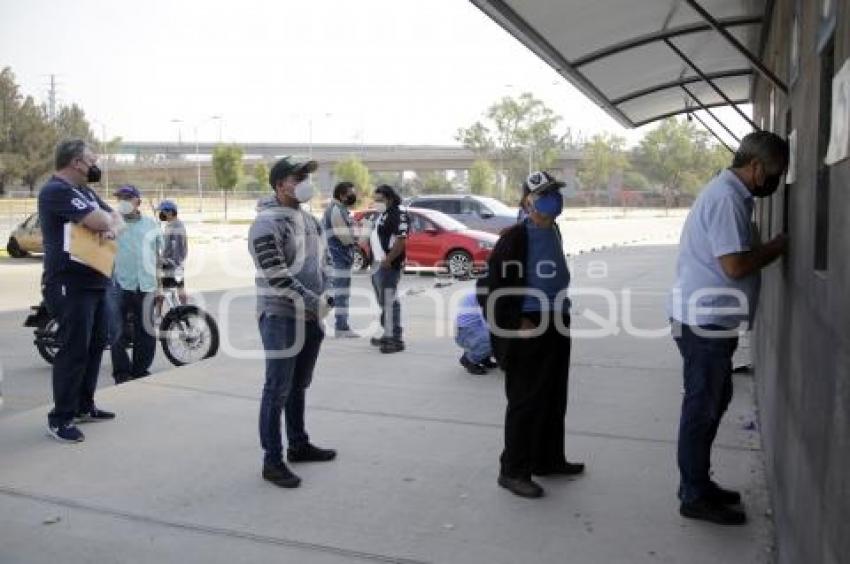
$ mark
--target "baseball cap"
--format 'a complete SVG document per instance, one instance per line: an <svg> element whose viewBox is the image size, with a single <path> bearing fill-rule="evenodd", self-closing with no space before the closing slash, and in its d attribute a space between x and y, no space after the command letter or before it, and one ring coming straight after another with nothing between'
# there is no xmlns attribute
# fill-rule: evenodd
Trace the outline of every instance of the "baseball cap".
<svg viewBox="0 0 850 564"><path fill-rule="evenodd" d="M113 195L120 198L141 198L140 192L135 186L127 184L129 185L123 185L116 189Z"/></svg>
<svg viewBox="0 0 850 564"><path fill-rule="evenodd" d="M566 183L561 181L557 181L551 174L545 171L537 171L530 174L529 175L524 183L523 187L531 193L540 193L554 189L559 189L565 187Z"/></svg>
<svg viewBox="0 0 850 564"><path fill-rule="evenodd" d="M283 157L274 164L271 169L269 175L269 181L272 188L274 188L277 182L292 174L304 176L313 172L318 169L318 164L316 160L311 160L304 162L293 162L290 157Z"/></svg>
<svg viewBox="0 0 850 564"><path fill-rule="evenodd" d="M161 201L157 208L158 211L166 211L177 212L178 210L176 203L174 201L166 199L166 200Z"/></svg>

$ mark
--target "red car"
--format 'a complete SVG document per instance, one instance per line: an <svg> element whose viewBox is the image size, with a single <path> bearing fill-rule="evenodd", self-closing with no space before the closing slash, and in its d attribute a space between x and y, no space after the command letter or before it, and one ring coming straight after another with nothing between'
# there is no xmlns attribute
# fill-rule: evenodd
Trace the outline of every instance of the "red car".
<svg viewBox="0 0 850 564"><path fill-rule="evenodd" d="M471 229L441 212L419 208L406 208L410 223L406 247L406 269L433 269L449 272L452 276L465 277L485 269L487 260L498 238L495 234ZM365 230L360 244L356 251L354 269L365 269L371 262L371 255L368 237L369 232ZM369 229L379 213L374 210L362 210L353 213L353 219L361 229Z"/></svg>

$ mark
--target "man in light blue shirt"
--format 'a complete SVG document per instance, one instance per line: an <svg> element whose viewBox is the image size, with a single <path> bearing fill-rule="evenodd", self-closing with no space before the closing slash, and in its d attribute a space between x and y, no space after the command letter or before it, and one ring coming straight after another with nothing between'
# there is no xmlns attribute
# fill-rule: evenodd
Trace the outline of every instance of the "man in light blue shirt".
<svg viewBox="0 0 850 564"><path fill-rule="evenodd" d="M118 202L118 210L123 216L127 226L117 240L118 246L114 268L112 296L115 317L110 337L113 374L116 384L149 375L149 369L155 356L156 342L154 328L150 326L152 308L158 285L156 276L159 251L162 247L161 232L155 219L140 214L141 194L135 186L123 185L115 192ZM126 321L131 314L133 318L132 359L127 355L126 344L127 340L123 335Z"/></svg>
<svg viewBox="0 0 850 564"><path fill-rule="evenodd" d="M708 184L694 203L683 228L675 282L668 305L675 340L684 361L684 394L678 440L678 462L681 478L679 497L681 501L680 512L683 516L723 524L742 524L746 522L745 512L729 506L740 504L741 498L739 492L723 489L710 479L711 448L721 419L732 398L732 356L738 345L738 331L746 328L752 323L758 299L759 271L784 253L787 243L786 237L781 235L760 246L755 242L751 222L754 197L770 197L776 190L789 161L788 144L774 133L760 131L746 135L735 155L731 168L723 171Z"/></svg>

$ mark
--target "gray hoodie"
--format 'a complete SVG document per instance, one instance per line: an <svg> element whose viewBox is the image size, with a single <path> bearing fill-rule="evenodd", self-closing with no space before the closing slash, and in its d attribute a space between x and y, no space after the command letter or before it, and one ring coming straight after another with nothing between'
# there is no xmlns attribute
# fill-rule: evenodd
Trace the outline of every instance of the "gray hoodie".
<svg viewBox="0 0 850 564"><path fill-rule="evenodd" d="M273 195L259 199L257 206L258 213L249 231L249 250L256 266L257 306L257 315L265 313L290 317L302 317L302 307L308 318L317 318L321 304L325 303L327 252L320 224L312 215L302 210L285 207Z"/></svg>

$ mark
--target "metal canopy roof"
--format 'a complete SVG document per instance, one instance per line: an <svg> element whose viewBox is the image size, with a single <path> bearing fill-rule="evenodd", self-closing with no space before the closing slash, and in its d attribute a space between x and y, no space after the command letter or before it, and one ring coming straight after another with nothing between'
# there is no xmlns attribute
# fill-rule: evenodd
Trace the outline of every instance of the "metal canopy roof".
<svg viewBox="0 0 850 564"><path fill-rule="evenodd" d="M470 0L480 9L539 56L624 126L635 127L696 109L750 103L754 77L760 73L782 90L785 86L757 60L762 47L766 12L772 9L773 0Z"/></svg>

